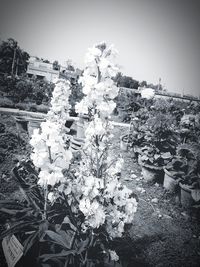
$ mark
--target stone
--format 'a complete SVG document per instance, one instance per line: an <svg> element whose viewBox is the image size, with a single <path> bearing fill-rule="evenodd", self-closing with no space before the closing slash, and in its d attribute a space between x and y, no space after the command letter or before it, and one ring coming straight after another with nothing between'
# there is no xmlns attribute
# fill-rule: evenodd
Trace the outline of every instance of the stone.
<svg viewBox="0 0 200 267"><path fill-rule="evenodd" d="M150 201L153 203L158 203L158 199L156 198L154 198Z"/></svg>

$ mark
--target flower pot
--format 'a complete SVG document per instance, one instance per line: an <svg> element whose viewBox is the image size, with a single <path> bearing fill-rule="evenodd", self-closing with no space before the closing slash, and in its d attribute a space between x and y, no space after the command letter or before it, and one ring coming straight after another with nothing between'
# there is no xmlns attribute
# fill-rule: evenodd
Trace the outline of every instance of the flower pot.
<svg viewBox="0 0 200 267"><path fill-rule="evenodd" d="M13 117L15 118L17 131L19 138L24 132L28 132L28 120L23 117L17 116L18 117Z"/></svg>
<svg viewBox="0 0 200 267"><path fill-rule="evenodd" d="M181 187L180 199L181 205L185 208L190 208L194 203L194 201L191 194L192 189L187 185L180 183L179 182L180 189Z"/></svg>
<svg viewBox="0 0 200 267"><path fill-rule="evenodd" d="M130 140L128 139L128 135L127 134L120 137L120 149L123 151L128 151L129 143L130 145Z"/></svg>
<svg viewBox="0 0 200 267"><path fill-rule="evenodd" d="M72 152L76 152L79 151L84 143L84 139L83 138L79 138L73 137L70 141L70 147Z"/></svg>
<svg viewBox="0 0 200 267"><path fill-rule="evenodd" d="M41 128L40 127L41 123L45 121L45 119L39 118L28 118L28 131L29 137L31 137L35 129Z"/></svg>
<svg viewBox="0 0 200 267"><path fill-rule="evenodd" d="M76 124L77 128L77 138L83 138L84 140L85 136L85 124L86 124L88 120L88 116L84 115L81 115L79 118L79 119Z"/></svg>
<svg viewBox="0 0 200 267"><path fill-rule="evenodd" d="M124 120L124 118L125 118L127 114L126 110L122 107L118 107L118 115L120 118L120 119Z"/></svg>
<svg viewBox="0 0 200 267"><path fill-rule="evenodd" d="M150 183L154 183L156 182L161 183L163 182L164 174L163 167L157 167L146 164L143 164L141 165L143 178L146 179L144 180Z"/></svg>
<svg viewBox="0 0 200 267"><path fill-rule="evenodd" d="M175 191L178 185L178 180L176 179L175 178L168 170L164 168L164 180L163 187L168 190L168 191L173 192Z"/></svg>

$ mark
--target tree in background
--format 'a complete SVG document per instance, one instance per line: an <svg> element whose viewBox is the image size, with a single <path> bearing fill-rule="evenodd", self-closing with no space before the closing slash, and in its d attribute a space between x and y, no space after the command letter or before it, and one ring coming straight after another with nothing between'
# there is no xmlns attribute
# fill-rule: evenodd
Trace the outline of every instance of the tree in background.
<svg viewBox="0 0 200 267"><path fill-rule="evenodd" d="M114 79L114 80L117 84L118 87L124 87L129 88L138 89L139 85L139 82L136 80L135 80L131 77L123 75L121 72L119 72Z"/></svg>
<svg viewBox="0 0 200 267"><path fill-rule="evenodd" d="M144 79L144 81L140 82L140 87L147 87L147 83Z"/></svg>
<svg viewBox="0 0 200 267"><path fill-rule="evenodd" d="M56 59L53 63L53 70L60 70L60 65L58 61Z"/></svg>
<svg viewBox="0 0 200 267"><path fill-rule="evenodd" d="M19 75L26 72L28 63L29 55L29 54L21 49L18 45L17 41L11 38L10 37L7 41L3 41L0 46L0 72L12 75Z"/></svg>

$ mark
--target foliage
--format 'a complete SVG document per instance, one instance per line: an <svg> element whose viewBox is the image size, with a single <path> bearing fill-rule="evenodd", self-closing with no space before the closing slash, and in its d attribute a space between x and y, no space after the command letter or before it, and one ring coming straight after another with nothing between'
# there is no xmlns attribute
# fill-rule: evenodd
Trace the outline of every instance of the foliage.
<svg viewBox="0 0 200 267"><path fill-rule="evenodd" d="M25 198L24 202L18 202L11 200L1 200L0 205L1 223L6 224L9 219L9 228L5 230L1 233L1 238L11 234L16 234L23 246L23 258L20 262L21 266L46 266L46 264L59 264L59 266L75 266L73 267L87 266L90 262L90 266L103 266L104 262L112 263L111 259L116 259L116 254L105 246L108 238L105 234L101 233L90 236L80 230L80 225L76 224L77 218L73 216L73 213L65 196L54 201L54 203L45 200L42 188L37 185L38 175L30 161L22 161L13 171L15 176L19 183L22 191ZM106 259L106 255L104 251L107 251L110 257ZM92 239L92 246L89 245ZM28 260L31 256L31 262ZM79 222L82 221L80 217Z"/></svg>
<svg viewBox="0 0 200 267"><path fill-rule="evenodd" d="M161 152L156 146L152 145L146 145L138 150L139 154L140 154L139 158L139 162L143 165L150 165L155 167L160 167L164 166L168 163L172 156L170 152Z"/></svg>
<svg viewBox="0 0 200 267"><path fill-rule="evenodd" d="M71 116L76 116L77 114L75 111L75 107L76 103L81 101L83 99L84 95L82 91L82 85L76 80L73 82L71 82L71 93L69 97L69 103L71 106L71 110L70 112Z"/></svg>
<svg viewBox="0 0 200 267"><path fill-rule="evenodd" d="M58 61L56 60L52 63L53 67L53 70L58 70L59 71L60 70L60 66Z"/></svg>
<svg viewBox="0 0 200 267"><path fill-rule="evenodd" d="M18 45L17 41L11 38L10 37L7 41L3 41L0 46L0 72L2 72L10 75L12 74L14 75L15 74L19 75L26 72L29 56L29 54L21 49Z"/></svg>
<svg viewBox="0 0 200 267"><path fill-rule="evenodd" d="M44 102L48 103L50 100L54 86L55 85L44 80L39 80L32 78L28 78L26 74L24 74L20 76L14 76L4 75L1 79L0 81L1 89L5 95L12 99L14 103L22 102L27 99L38 104L42 104L40 103Z"/></svg>
<svg viewBox="0 0 200 267"><path fill-rule="evenodd" d="M177 143L180 142L178 138L178 134L176 134L176 128L174 117L166 114L158 113L154 116L152 116L147 119L146 124L146 128L145 143L150 143L155 145L160 151L165 152L170 152L171 154L175 154L176 148Z"/></svg>
<svg viewBox="0 0 200 267"><path fill-rule="evenodd" d="M192 188L196 188L200 189L200 145L196 143L191 143L189 144L180 144L177 148L176 156L174 156L170 163L166 166L166 169L172 173L175 178L179 178L182 184L184 184L188 185Z"/></svg>
<svg viewBox="0 0 200 267"><path fill-rule="evenodd" d="M114 80L116 83L118 87L124 87L129 88L138 89L139 85L139 82L138 81L133 79L132 77L126 76L119 72L115 77Z"/></svg>
<svg viewBox="0 0 200 267"><path fill-rule="evenodd" d="M179 130L182 141L184 143L199 142L200 140L200 118L199 114L196 115L188 114L186 115L185 115L181 118Z"/></svg>

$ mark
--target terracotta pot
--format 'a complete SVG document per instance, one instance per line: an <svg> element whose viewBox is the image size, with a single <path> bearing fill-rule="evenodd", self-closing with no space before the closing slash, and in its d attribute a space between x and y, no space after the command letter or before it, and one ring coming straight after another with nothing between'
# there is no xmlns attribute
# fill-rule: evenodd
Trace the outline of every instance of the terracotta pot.
<svg viewBox="0 0 200 267"><path fill-rule="evenodd" d="M141 165L143 178L148 182L151 183L156 183L154 182L162 183L164 178L164 172L162 167L155 167L147 164L143 164Z"/></svg>
<svg viewBox="0 0 200 267"><path fill-rule="evenodd" d="M164 180L163 187L169 191L171 192L175 192L176 189L178 185L178 180L176 179L175 178L168 170L164 168Z"/></svg>
<svg viewBox="0 0 200 267"><path fill-rule="evenodd" d="M184 208L190 208L194 203L194 201L191 194L192 189L188 187L190 186L186 185L185 185L181 183L179 183L180 189L181 187L181 192L180 196L181 204Z"/></svg>

